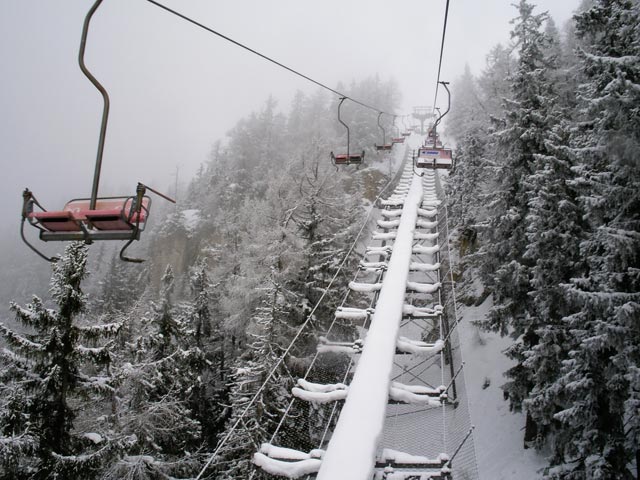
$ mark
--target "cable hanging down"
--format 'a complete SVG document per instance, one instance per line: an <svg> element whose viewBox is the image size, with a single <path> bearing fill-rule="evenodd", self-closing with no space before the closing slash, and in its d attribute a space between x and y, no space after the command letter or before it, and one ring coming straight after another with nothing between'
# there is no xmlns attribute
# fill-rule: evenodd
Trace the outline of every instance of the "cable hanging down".
<svg viewBox="0 0 640 480"><path fill-rule="evenodd" d="M146 0L150 3L164 10L225 40L262 58L308 81L341 97L343 97L363 107L379 113L391 116L397 115L393 113L386 112L380 109L351 97L330 87L325 84L310 77L292 68L277 61L272 58L249 47L209 27L154 0Z"/></svg>
<svg viewBox="0 0 640 480"><path fill-rule="evenodd" d="M448 20L449 2L451 0L447 0L445 9L445 13L443 25L443 29L441 42L440 55L439 60L437 77L435 94L433 104L434 112L436 108L436 103L438 95L438 91L440 83L441 66L442 64L444 46L446 33L447 21Z"/></svg>

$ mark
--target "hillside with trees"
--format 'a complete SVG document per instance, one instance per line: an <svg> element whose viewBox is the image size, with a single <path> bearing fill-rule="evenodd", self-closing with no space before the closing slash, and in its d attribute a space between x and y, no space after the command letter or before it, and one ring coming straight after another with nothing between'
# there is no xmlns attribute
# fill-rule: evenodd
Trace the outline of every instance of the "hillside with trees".
<svg viewBox="0 0 640 480"><path fill-rule="evenodd" d="M452 86L457 93L447 132L457 143L457 167L448 184L459 226L463 271L469 286L479 277L484 288L478 300L492 294L494 305L483 326L513 337L514 343L506 353L516 364L507 372L504 392L513 410L526 412L525 446L551 449L550 464L543 477L552 479L637 478L640 452L638 447L640 310L640 196L640 117L637 112L640 104L640 9L637 1L586 1L561 36L552 20L528 1L520 0L512 31L513 49L497 45L488 56L486 69L476 78L468 71Z"/></svg>

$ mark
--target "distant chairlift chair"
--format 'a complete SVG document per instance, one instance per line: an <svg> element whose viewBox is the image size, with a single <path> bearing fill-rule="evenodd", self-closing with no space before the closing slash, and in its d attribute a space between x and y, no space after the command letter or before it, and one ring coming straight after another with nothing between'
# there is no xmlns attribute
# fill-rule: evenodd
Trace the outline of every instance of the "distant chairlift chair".
<svg viewBox="0 0 640 480"><path fill-rule="evenodd" d="M380 119L383 114L383 112L379 112L378 118L377 121L378 126L382 132L383 137L383 141L382 145L379 145L375 144L375 147L377 151L389 151L391 150L393 145L392 143L388 144L386 144L386 134L385 130L380 123Z"/></svg>
<svg viewBox="0 0 640 480"><path fill-rule="evenodd" d="M417 156L414 156L415 168L440 169L453 169L452 149L442 148L437 131L438 125L450 109L450 92L447 86L449 82L440 82L446 90L448 95L448 107L444 114L441 114L433 126L429 129L427 141L424 146L419 148ZM433 146L428 146L427 142L432 142Z"/></svg>
<svg viewBox="0 0 640 480"><path fill-rule="evenodd" d="M347 97L341 97L338 109L338 121L347 129L347 150L346 154L339 154L335 155L332 150L330 154L333 165L337 167L344 165L360 165L364 162L365 153L364 149L360 154L350 154L350 130L348 126L341 118L341 108L342 104Z"/></svg>

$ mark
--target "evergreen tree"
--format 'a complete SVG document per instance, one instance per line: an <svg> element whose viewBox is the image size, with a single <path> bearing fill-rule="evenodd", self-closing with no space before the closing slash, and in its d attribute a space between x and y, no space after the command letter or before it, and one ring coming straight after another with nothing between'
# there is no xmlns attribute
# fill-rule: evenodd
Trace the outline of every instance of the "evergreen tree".
<svg viewBox="0 0 640 480"><path fill-rule="evenodd" d="M208 277L206 264L203 260L195 269L191 276L191 283L192 301L184 307L185 323L190 325L187 337L187 344L193 338L200 355L193 355L194 361L192 365L193 381L185 393L189 401L189 407L194 417L201 424L205 441L211 447L215 447L217 436L222 432L227 415L228 393L227 379L228 371L222 324L217 317L213 315L211 308L212 286Z"/></svg>
<svg viewBox="0 0 640 480"><path fill-rule="evenodd" d="M143 317L136 329L136 333L114 370L117 381L117 402L113 428L115 437L120 439L126 445L122 452L112 461L104 473L105 479L123 478L141 480L172 477L177 478L191 477L201 466L201 459L193 454L200 445L202 437L201 425L189 407L194 394L194 386L200 385L199 374L205 359L201 350L186 340L187 329L173 306L174 270L168 265L163 276L159 302L153 305L150 319Z"/></svg>
<svg viewBox="0 0 640 480"><path fill-rule="evenodd" d="M286 310L282 309L286 302L278 285L273 283L264 293L263 300L252 319L252 340L245 352L237 360L235 371L232 375L230 400L232 411L228 424L229 429L235 428L217 458L216 477L222 480L234 480L238 478L248 478L253 468L251 457L262 443L270 440L288 403L288 393L293 385L282 364L276 369L277 363L284 350L282 342L283 332L287 330L286 319ZM262 478L262 474L259 470L254 478ZM273 371L273 375L268 379L269 374Z"/></svg>
<svg viewBox="0 0 640 480"><path fill-rule="evenodd" d="M20 333L0 323L0 332L11 349L3 352L3 360L10 365L4 373L11 393L1 415L6 421L3 425L2 459L11 461L3 465L8 478L91 478L110 451L120 448L117 443L103 441L104 435L92 430L88 432L75 428L75 421L82 413L75 401L91 399L104 399L112 389L108 368L112 360L109 340L118 332L119 324L81 325L79 320L86 307L86 298L81 289L81 282L86 277L87 247L81 243L72 243L66 249L61 259L54 264L50 292L57 309L47 309L37 296L24 308L12 302L11 309L26 331Z"/></svg>
<svg viewBox="0 0 640 480"><path fill-rule="evenodd" d="M535 155L546 154L545 140L549 125L548 109L552 100L546 76L547 64L543 51L549 40L540 29L548 14L533 14L534 7L525 0L520 0L517 6L519 15L512 21L514 28L511 34L517 43L519 54L516 71L511 78L511 95L505 102L506 117L502 129L495 133L497 141L496 161L499 173L496 188L491 198L490 223L484 246L483 269L486 281L492 289L494 296L494 307L490 313L489 326L504 333L512 325L516 337L530 330L528 314L530 303L528 295L531 264L524 257L526 245L526 219L529 209L528 201L532 186L526 181L535 170ZM518 408L523 395L519 393L513 397L514 407Z"/></svg>
<svg viewBox="0 0 640 480"><path fill-rule="evenodd" d="M583 237L581 219L582 215L575 191L569 186L573 178L572 165L567 146L569 133L568 122L559 122L549 133L545 143L548 154L535 156L536 171L527 179L532 188L528 204L529 211L525 219L527 244L524 259L531 265L529 298L531 302L528 330L533 333L522 339L524 351L518 353L519 364L516 368L518 375L507 385L507 390L520 390L518 383L531 386L524 401L529 421L527 436L540 448L556 425L554 416L561 407L562 399L555 395L551 386L558 375L563 361L567 357L569 337L562 320L570 311L562 284L568 282L582 267L579 249L580 242Z"/></svg>
<svg viewBox="0 0 640 480"><path fill-rule="evenodd" d="M634 474L627 469L633 461L639 466L640 422L638 412L638 371L640 336L640 257L640 170L637 165L640 148L640 117L637 112L640 101L640 7L638 2L625 0L602 0L576 17L576 31L581 41L580 64L585 81L579 92L581 109L573 142L577 159L575 187L585 212L587 235L579 248L586 265L583 271L564 286L573 313L564 319L571 341L569 354L553 387L564 400L563 409L554 416L563 430L554 464L563 465L550 471L550 477L568 479L597 478L633 478Z"/></svg>

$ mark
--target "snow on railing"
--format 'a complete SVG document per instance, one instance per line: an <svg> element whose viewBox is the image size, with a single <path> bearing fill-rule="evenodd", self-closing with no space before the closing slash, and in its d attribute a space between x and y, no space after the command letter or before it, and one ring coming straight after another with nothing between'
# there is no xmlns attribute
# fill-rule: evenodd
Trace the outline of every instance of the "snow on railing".
<svg viewBox="0 0 640 480"><path fill-rule="evenodd" d="M372 233L372 239L377 240L393 240L397 237L397 232L376 232L378 231Z"/></svg>
<svg viewBox="0 0 640 480"><path fill-rule="evenodd" d="M424 465L443 466L450 460L449 455L442 453L435 459L431 459L427 457L414 455L399 451L387 448L384 448L379 459L380 462L392 462L397 464L414 465Z"/></svg>
<svg viewBox="0 0 640 480"><path fill-rule="evenodd" d="M441 286L441 283L422 283L407 281L407 289L417 292L422 293L431 294L439 290Z"/></svg>
<svg viewBox="0 0 640 480"><path fill-rule="evenodd" d="M434 264L416 262L412 262L410 265L410 270L415 271L420 271L424 272L429 271L437 271L440 269L441 265L439 262Z"/></svg>
<svg viewBox="0 0 640 480"><path fill-rule="evenodd" d="M390 381L397 340L403 310L406 283L412 256L413 236L418 215L417 211L422 201L422 177L413 176L408 194L403 202L403 210L398 225L398 233L382 285L363 351L349 388L349 392L317 476L317 480L334 480L341 478L352 480L370 480L373 476L374 462L378 439L383 428L389 395Z"/></svg>
<svg viewBox="0 0 640 480"><path fill-rule="evenodd" d="M438 226L438 222L432 221L428 221L419 219L417 222L416 226L421 228L432 229L436 228Z"/></svg>
<svg viewBox="0 0 640 480"><path fill-rule="evenodd" d="M447 398L446 390L446 386L441 386L436 389L430 387L419 385L407 385L396 382L392 382L390 389L390 400L408 404L415 404L424 405L430 407L441 407Z"/></svg>
<svg viewBox="0 0 640 480"><path fill-rule="evenodd" d="M429 218L433 218L437 216L437 209L433 208L434 209L427 209L419 208L418 211L418 215L421 217Z"/></svg>
<svg viewBox="0 0 640 480"><path fill-rule="evenodd" d="M387 210L381 210L380 212L381 216L388 218L398 217L402 215L402 210L400 209L389 209Z"/></svg>
<svg viewBox="0 0 640 480"><path fill-rule="evenodd" d="M438 245L434 246L422 246L418 245L414 247L413 248L413 253L418 254L423 254L432 255L436 253L441 249Z"/></svg>
<svg viewBox="0 0 640 480"><path fill-rule="evenodd" d="M364 346L364 341L360 339L350 342L333 342L321 336L319 339L319 343L316 348L318 353L339 353L354 354L361 353Z"/></svg>
<svg viewBox="0 0 640 480"><path fill-rule="evenodd" d="M403 314L418 317L434 317L442 314L444 309L441 305L436 305L432 308L424 307L418 307L413 305L405 304L403 307Z"/></svg>
<svg viewBox="0 0 640 480"><path fill-rule="evenodd" d="M444 340L439 339L434 343L430 343L408 339L404 337L399 337L397 341L397 350L404 353L408 353L422 355L439 353L444 347Z"/></svg>
<svg viewBox="0 0 640 480"><path fill-rule="evenodd" d="M335 317L340 319L361 320L365 320L376 311L372 308L362 309L358 308L346 307L342 306L337 308L335 313Z"/></svg>
<svg viewBox="0 0 640 480"><path fill-rule="evenodd" d="M430 233L416 232L414 235L414 240L428 240L432 241L433 240L437 240L439 236L439 232Z"/></svg>
<svg viewBox="0 0 640 480"><path fill-rule="evenodd" d="M268 473L293 479L316 473L319 469L321 464L321 459L324 454L324 450L318 449L311 450L309 453L302 452L292 449L272 445L267 443L263 443L258 452L253 455L253 463L261 468Z"/></svg>
<svg viewBox="0 0 640 480"><path fill-rule="evenodd" d="M354 291L359 292L370 292L377 291L381 289L383 284L381 283L369 283L357 282L353 281L349 283L349 288Z"/></svg>
<svg viewBox="0 0 640 480"><path fill-rule="evenodd" d="M377 220L377 224L380 228L389 229L396 228L400 225L400 220Z"/></svg>
<svg viewBox="0 0 640 480"><path fill-rule="evenodd" d="M297 382L298 387L293 387L292 392L294 396L303 400L315 403L326 403L343 400L347 397L348 389L347 385L341 383L337 384L323 384L313 383L299 378Z"/></svg>

